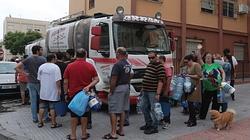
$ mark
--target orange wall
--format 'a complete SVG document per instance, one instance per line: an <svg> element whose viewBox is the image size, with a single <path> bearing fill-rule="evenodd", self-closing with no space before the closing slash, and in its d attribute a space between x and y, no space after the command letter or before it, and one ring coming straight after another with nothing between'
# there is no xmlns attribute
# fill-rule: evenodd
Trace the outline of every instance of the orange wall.
<svg viewBox="0 0 250 140"><path fill-rule="evenodd" d="M229 30L234 31L247 33L247 14L243 14L245 15L238 15L237 18L234 18L224 17L223 22L223 29L225 30ZM238 4L247 4L247 0L238 0Z"/></svg>
<svg viewBox="0 0 250 140"><path fill-rule="evenodd" d="M124 8L125 12L125 14L130 14L131 12L131 0L95 0L95 8L89 10L88 7L89 9L88 1L87 4L87 14L91 15L98 12L101 12L109 14L115 14L116 10L116 9L118 6L122 6Z"/></svg>
<svg viewBox="0 0 250 140"><path fill-rule="evenodd" d="M143 15L152 16L154 17L156 12L160 11L162 15L162 19L164 20L176 22L180 22L180 1L182 0L162 0L162 2L161 3L146 1L148 0L137 0L136 3L136 14L139 15Z"/></svg>
<svg viewBox="0 0 250 140"><path fill-rule="evenodd" d="M69 15L82 11L86 11L84 10L85 4L85 0L69 0Z"/></svg>
<svg viewBox="0 0 250 140"><path fill-rule="evenodd" d="M201 26L216 28L218 28L218 17L217 13L218 11L216 9L216 14L212 14L201 12L201 0L187 0L187 24L189 24ZM217 7L219 6L215 6L215 10Z"/></svg>

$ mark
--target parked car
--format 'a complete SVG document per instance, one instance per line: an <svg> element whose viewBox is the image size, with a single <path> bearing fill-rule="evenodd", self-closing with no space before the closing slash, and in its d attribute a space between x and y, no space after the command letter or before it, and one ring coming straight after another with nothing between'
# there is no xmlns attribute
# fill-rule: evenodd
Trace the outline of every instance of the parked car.
<svg viewBox="0 0 250 140"><path fill-rule="evenodd" d="M19 88L19 84L17 82L17 76L15 68L17 64L16 62L10 62L4 61L0 61L0 95L7 94L15 94L20 92Z"/></svg>

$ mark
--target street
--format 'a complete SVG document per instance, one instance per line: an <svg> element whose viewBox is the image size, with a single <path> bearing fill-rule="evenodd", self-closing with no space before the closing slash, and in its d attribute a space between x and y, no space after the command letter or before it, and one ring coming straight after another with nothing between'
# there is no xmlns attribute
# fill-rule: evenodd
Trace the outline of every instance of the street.
<svg viewBox="0 0 250 140"><path fill-rule="evenodd" d="M232 129L228 130L222 130L218 132L214 129L212 129L213 124L212 123L209 116L207 116L206 120L198 120L197 126L195 127L188 128L183 122L187 120L189 116L181 115L181 107L176 107L172 108L171 113L171 125L169 129L165 130L160 128L158 134L151 135L147 135L143 134L143 132L139 130L139 127L144 124L144 120L143 115L132 113L130 116L130 126L125 127L125 137L119 137L119 139L124 140L148 140L155 139L159 140L174 139L181 139L179 140L188 139L192 140L211 139L238 139L247 140L249 136L248 132L246 130L250 129L249 125L250 121L250 95L249 97L250 84L243 84L237 86L236 101L229 101L229 108L235 109L237 113L236 118L236 122L232 125ZM45 124L45 127L39 129L31 120L31 116L30 109L28 105L24 106L19 106L18 99L13 99L9 100L0 101L7 110L0 113L0 138L1 140L7 137L16 138L14 139L21 140L29 139L36 140L41 140L45 139L52 140L66 139L66 135L69 134L70 130L69 114L65 117L58 117L58 122L63 124L63 127L55 129L51 129L49 124ZM89 132L92 136L88 139L93 140L101 139L103 135L109 133L110 131L109 117L105 110L100 112L93 112L93 128ZM80 138L80 127L78 127L78 138ZM5 134L5 137L1 136ZM239 131L244 130L246 131Z"/></svg>

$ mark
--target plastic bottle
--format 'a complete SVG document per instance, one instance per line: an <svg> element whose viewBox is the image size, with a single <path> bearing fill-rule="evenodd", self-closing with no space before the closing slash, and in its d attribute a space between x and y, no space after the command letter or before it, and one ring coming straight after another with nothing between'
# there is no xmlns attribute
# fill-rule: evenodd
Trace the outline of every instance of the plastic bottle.
<svg viewBox="0 0 250 140"><path fill-rule="evenodd" d="M142 108L141 110L142 106L142 101L141 96L138 96L137 99L137 104L136 108L137 114L142 114Z"/></svg>
<svg viewBox="0 0 250 140"><path fill-rule="evenodd" d="M161 104L159 103L155 103L154 106L154 111L156 115L157 120L159 120L163 119L164 115L162 111Z"/></svg>

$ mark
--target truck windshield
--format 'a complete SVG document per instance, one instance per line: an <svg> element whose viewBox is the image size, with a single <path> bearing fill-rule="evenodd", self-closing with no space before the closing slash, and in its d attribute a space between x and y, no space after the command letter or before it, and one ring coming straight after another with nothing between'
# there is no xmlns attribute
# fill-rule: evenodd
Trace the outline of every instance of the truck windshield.
<svg viewBox="0 0 250 140"><path fill-rule="evenodd" d="M165 31L165 30L162 26L149 24L133 23L132 23L117 22L113 24L113 29L114 43L116 48L119 47L125 47L127 50L129 54L146 54L150 51L154 51L159 53L162 54L170 53L169 45L169 41L167 41L167 37Z"/></svg>

